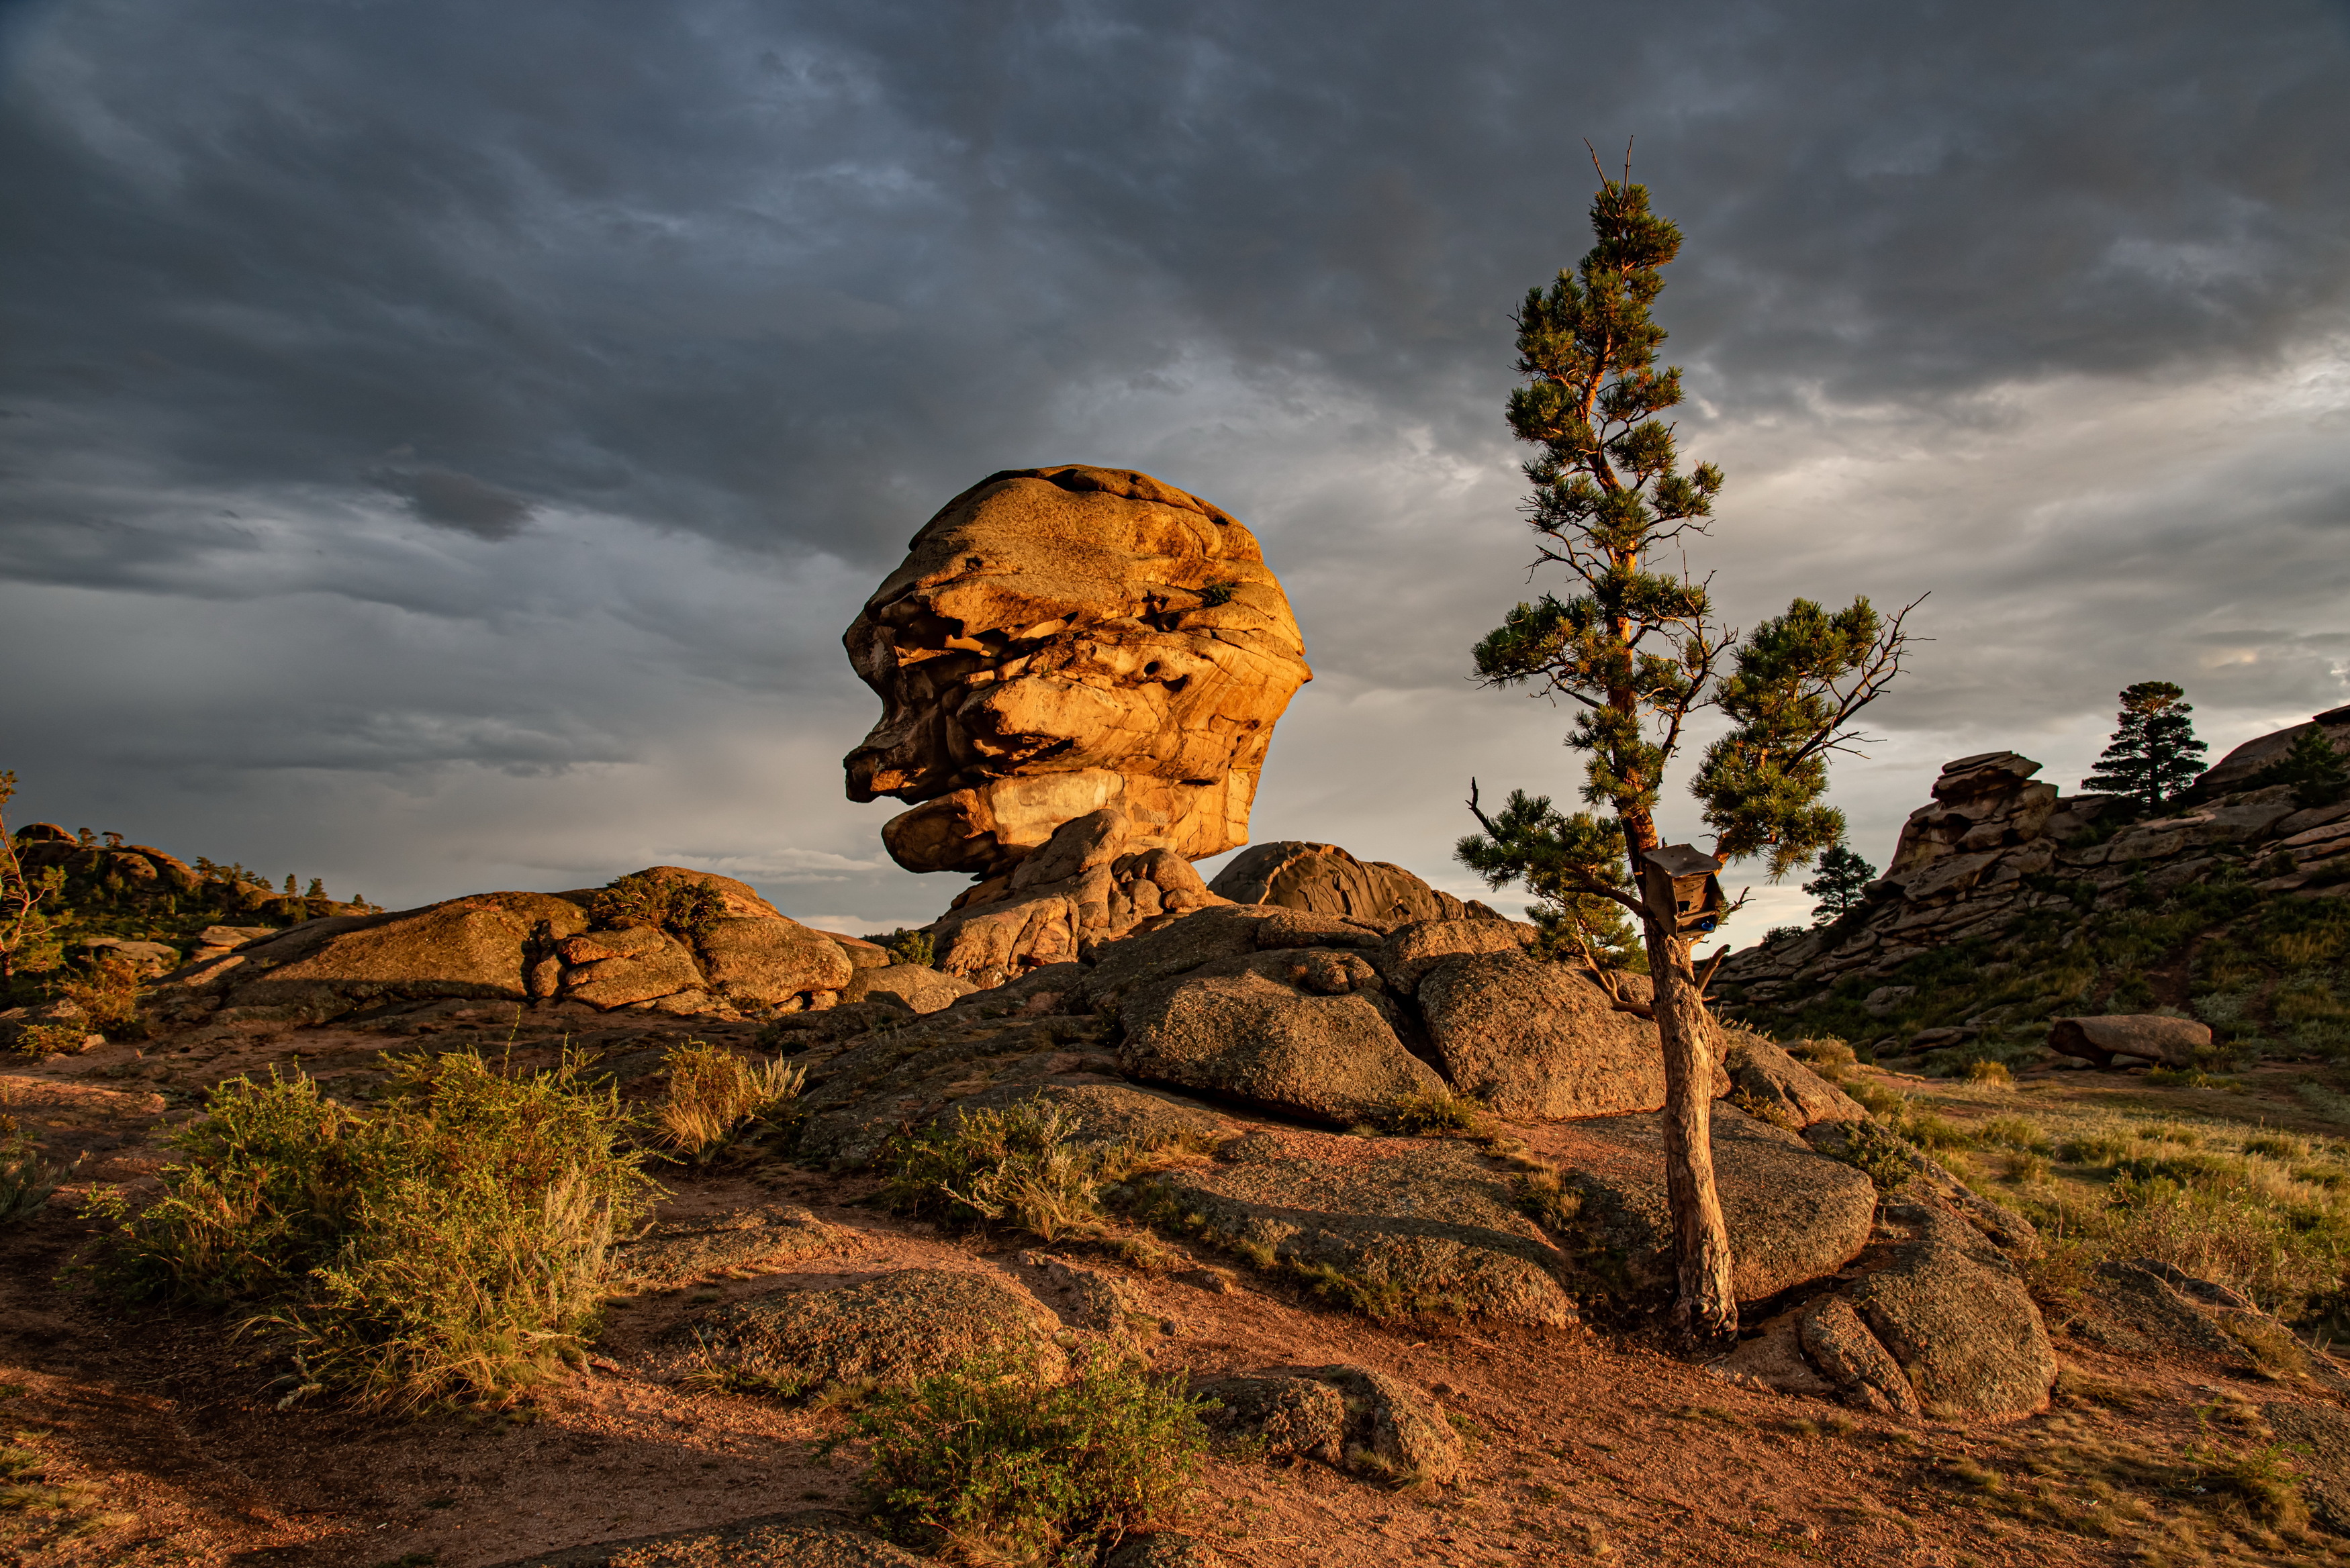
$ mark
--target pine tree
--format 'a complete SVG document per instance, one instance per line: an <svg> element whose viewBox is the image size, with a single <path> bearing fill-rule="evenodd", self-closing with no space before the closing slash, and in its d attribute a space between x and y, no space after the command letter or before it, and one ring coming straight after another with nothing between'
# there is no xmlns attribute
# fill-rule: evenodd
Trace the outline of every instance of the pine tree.
<svg viewBox="0 0 2350 1568"><path fill-rule="evenodd" d="M1472 780L1470 807L1490 831L1464 836L1456 843L1455 857L1477 872L1496 890L1520 881L1537 900L1526 912L1543 934L1537 945L1545 957L1582 961L1613 987L1608 976L1617 971L1646 972L1646 959L1638 936L1620 905L1607 898L1575 890L1579 867L1605 862L1612 880L1624 881L1620 833L1586 813L1560 814L1548 798L1513 790L1497 818L1485 818Z"/></svg>
<svg viewBox="0 0 2350 1568"><path fill-rule="evenodd" d="M1866 888L1877 879L1877 868L1846 846L1838 844L1822 851L1817 866L1819 874L1816 879L1801 885L1801 891L1818 899L1814 914L1814 926L1824 927L1863 905Z"/></svg>
<svg viewBox="0 0 2350 1568"><path fill-rule="evenodd" d="M2195 737L2182 688L2166 681L2148 681L2132 684L2118 694L2121 708L2111 741L2098 760L2098 772L2083 782L2083 789L2128 796L2147 815L2161 811L2200 774L2203 766L2194 759L2209 747Z"/></svg>
<svg viewBox="0 0 2350 1568"><path fill-rule="evenodd" d="M2285 757L2255 774L2247 783L2253 788L2282 784L2291 786L2293 803L2304 808L2334 805L2350 795L2350 769L2322 727L2313 724L2294 740Z"/></svg>
<svg viewBox="0 0 2350 1568"><path fill-rule="evenodd" d="M1849 736L1851 721L1897 675L1906 644L1899 615L1881 617L1864 597L1835 612L1802 598L1742 639L1717 618L1707 583L1658 559L1705 530L1723 475L1710 463L1681 472L1671 427L1654 416L1681 401L1680 371L1655 365L1664 333L1649 314L1681 238L1627 176L1603 180L1589 213L1596 242L1575 270L1528 294L1516 318L1521 387L1508 400L1510 427L1541 453L1524 465L1540 567L1564 568L1569 594L1519 605L1475 649L1476 672L1488 686L1526 686L1579 707L1568 743L1588 754L1584 800L1613 815L1612 828L1560 830L1548 875L1560 891L1611 902L1640 921L1666 1073L1665 1155L1678 1268L1675 1326L1695 1339L1719 1339L1737 1327L1729 1243L1713 1179L1710 1137L1711 1075L1719 1047L1669 894L1648 901L1641 858L1664 845L1656 818L1666 774L1699 711L1718 709L1730 728L1705 751L1691 784L1722 858L1762 856L1774 878L1842 840L1842 814L1822 804L1828 756ZM1478 814L1493 853L1511 846L1511 827Z"/></svg>

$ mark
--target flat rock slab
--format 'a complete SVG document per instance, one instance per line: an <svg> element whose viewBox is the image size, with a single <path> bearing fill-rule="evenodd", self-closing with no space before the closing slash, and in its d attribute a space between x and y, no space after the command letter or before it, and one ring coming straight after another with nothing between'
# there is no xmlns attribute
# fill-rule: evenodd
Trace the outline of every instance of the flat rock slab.
<svg viewBox="0 0 2350 1568"><path fill-rule="evenodd" d="M738 1387L789 1398L829 1385L907 1381L934 1374L976 1355L1000 1355L1050 1379L1066 1372L1066 1358L1054 1341L1058 1321L1042 1305L993 1276L966 1272L917 1269L883 1274L858 1285L822 1291L776 1291L690 1317L674 1334L695 1366L725 1376Z"/></svg>
<svg viewBox="0 0 2350 1568"><path fill-rule="evenodd" d="M786 1514L770 1515L718 1526L587 1545L512 1561L498 1568L919 1568L930 1562L854 1526L839 1515L806 1511Z"/></svg>
<svg viewBox="0 0 2350 1568"><path fill-rule="evenodd" d="M1792 1133L1717 1102L1711 1116L1715 1174L1734 1259L1733 1286L1739 1300L1752 1303L1838 1271L1867 1245L1877 1196L1866 1174L1818 1153ZM1533 1130L1528 1141L1543 1157L1561 1165L1564 1180L1584 1199L1581 1223L1586 1262L1613 1276L1638 1300L1670 1288L1674 1275L1660 1115L1650 1114L1581 1120Z"/></svg>
<svg viewBox="0 0 2350 1568"><path fill-rule="evenodd" d="M1335 1272L1367 1309L1381 1313L1436 1312L1492 1317L1530 1324L1564 1327L1577 1317L1574 1303L1555 1275L1565 1261L1515 1204L1505 1173L1463 1142L1343 1137L1286 1128L1263 1128L1226 1146L1214 1167L1159 1173L1136 1189L1160 1213L1229 1244L1306 1272Z"/></svg>
<svg viewBox="0 0 2350 1568"><path fill-rule="evenodd" d="M1066 1075L1037 1082L1002 1085L956 1102L943 1113L1037 1102L1062 1109L1074 1124L1070 1142L1100 1146L1123 1145L1148 1151L1171 1147L1210 1148L1233 1136L1234 1126L1208 1106L1168 1094L1103 1078Z"/></svg>
<svg viewBox="0 0 2350 1568"><path fill-rule="evenodd" d="M2058 1018L2052 1021L2048 1042L2053 1050L2108 1066L2117 1054L2178 1066L2192 1066L2210 1048L2213 1036L2209 1025L2189 1020L2149 1014Z"/></svg>
<svg viewBox="0 0 2350 1568"><path fill-rule="evenodd" d="M749 1210L662 1222L642 1235L614 1248L614 1278L652 1284L671 1284L757 1263L779 1265L830 1251L841 1244L841 1235L802 1207L771 1206Z"/></svg>

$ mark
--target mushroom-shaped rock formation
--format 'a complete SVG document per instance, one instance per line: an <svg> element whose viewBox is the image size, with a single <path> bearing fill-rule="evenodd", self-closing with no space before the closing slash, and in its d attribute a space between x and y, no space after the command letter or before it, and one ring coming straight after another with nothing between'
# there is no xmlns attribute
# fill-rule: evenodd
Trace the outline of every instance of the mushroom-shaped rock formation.
<svg viewBox="0 0 2350 1568"><path fill-rule="evenodd" d="M1188 862L1246 843L1249 808L1276 719L1310 672L1289 605L1249 531L1217 507L1138 472L1070 465L996 472L950 502L911 540L909 556L873 595L843 639L858 673L884 701L882 719L844 763L852 800L893 796L914 805L882 829L889 852L907 869L1001 876L1045 845L1061 826L1114 805L1128 819L1128 852L1164 847Z"/></svg>

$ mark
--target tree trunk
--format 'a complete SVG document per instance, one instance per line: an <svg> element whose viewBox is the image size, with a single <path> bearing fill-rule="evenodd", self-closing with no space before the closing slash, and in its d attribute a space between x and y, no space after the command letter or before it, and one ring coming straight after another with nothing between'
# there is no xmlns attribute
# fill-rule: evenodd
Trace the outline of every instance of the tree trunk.
<svg viewBox="0 0 2350 1568"><path fill-rule="evenodd" d="M1673 1224L1678 1291L1670 1322L1679 1333L1696 1344L1717 1342L1735 1335L1738 1325L1731 1248L1714 1180L1710 1137L1710 1115L1716 1051L1715 1033L1687 958L1687 943L1676 933L1669 907L1662 923L1652 907L1642 922L1655 993L1654 1012L1667 1071L1664 1139L1669 1211Z"/></svg>

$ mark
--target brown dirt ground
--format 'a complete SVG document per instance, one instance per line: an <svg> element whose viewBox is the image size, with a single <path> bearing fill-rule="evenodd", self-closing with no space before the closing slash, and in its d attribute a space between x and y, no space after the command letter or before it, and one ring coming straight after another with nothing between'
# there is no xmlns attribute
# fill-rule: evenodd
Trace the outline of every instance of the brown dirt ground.
<svg viewBox="0 0 2350 1568"><path fill-rule="evenodd" d="M158 1132L192 1115L204 1087L235 1073L299 1061L317 1077L362 1079L385 1039L348 1030L220 1030L0 1072L5 1107L81 1168L40 1217L0 1234L0 1438L37 1456L51 1508L0 1510L0 1564L257 1564L474 1568L544 1550L854 1499L853 1459L814 1457L834 1417L662 1381L655 1342L689 1308L780 1284L822 1284L908 1265L1006 1272L1053 1299L1016 1260L1033 1238L952 1236L855 1204L869 1186L772 1163L733 1175L677 1180L669 1215L780 1199L806 1204L844 1232L839 1251L765 1277L719 1279L616 1304L592 1368L498 1416L397 1420L275 1402L281 1368L213 1315L128 1314L56 1280L92 1233L77 1210L94 1183L136 1183L159 1168ZM1211 1373L1340 1361L1388 1370L1438 1393L1472 1443L1469 1476L1458 1486L1399 1493L1305 1461L1286 1469L1223 1457L1212 1462L1190 1525L1236 1564L1731 1564L1794 1563L1929 1565L2350 1562L2332 1537L2270 1532L2220 1506L2180 1501L2179 1456L2228 1437L2274 1388L2063 1345L2067 1377L2050 1412L2007 1428L1911 1428L1730 1384L1631 1339L1446 1322L1377 1324L1243 1272L1250 1288L1225 1293L1137 1274L1138 1290L1164 1325L1147 1348L1156 1365ZM2186 1111L2199 1091L2151 1091L2113 1074L2045 1075L2047 1095L2155 1098ZM2255 1108L2230 1096L2223 1114L2289 1126L2308 1118L2282 1093ZM458 1037L486 1021L456 1014L438 1026Z"/></svg>

